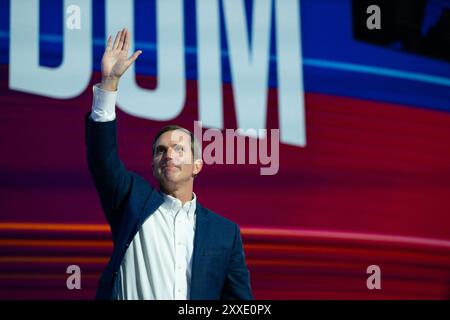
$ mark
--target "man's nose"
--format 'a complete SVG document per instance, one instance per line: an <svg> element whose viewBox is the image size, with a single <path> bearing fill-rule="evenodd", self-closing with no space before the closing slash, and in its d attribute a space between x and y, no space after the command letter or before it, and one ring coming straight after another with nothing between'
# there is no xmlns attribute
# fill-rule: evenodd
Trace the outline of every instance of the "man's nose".
<svg viewBox="0 0 450 320"><path fill-rule="evenodd" d="M174 154L175 152L173 148L168 148L167 152L166 153L166 159L172 159L174 158Z"/></svg>

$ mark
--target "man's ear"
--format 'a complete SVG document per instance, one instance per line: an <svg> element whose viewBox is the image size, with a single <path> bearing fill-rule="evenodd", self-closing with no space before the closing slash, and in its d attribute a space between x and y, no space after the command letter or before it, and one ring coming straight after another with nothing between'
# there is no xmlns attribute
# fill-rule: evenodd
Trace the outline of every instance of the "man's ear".
<svg viewBox="0 0 450 320"><path fill-rule="evenodd" d="M199 159L195 160L194 162L193 175L195 176L199 174L202 169L203 165L203 160Z"/></svg>

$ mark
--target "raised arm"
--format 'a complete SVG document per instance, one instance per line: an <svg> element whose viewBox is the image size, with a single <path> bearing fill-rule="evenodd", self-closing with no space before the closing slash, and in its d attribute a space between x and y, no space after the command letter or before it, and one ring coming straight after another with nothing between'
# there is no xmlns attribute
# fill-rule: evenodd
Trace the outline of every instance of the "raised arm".
<svg viewBox="0 0 450 320"><path fill-rule="evenodd" d="M100 197L101 203L107 219L113 228L121 218L117 216L117 210L128 193L131 185L132 176L125 168L118 156L116 134L115 105L115 99L120 78L141 53L140 49L128 58L128 51L130 44L130 33L124 29L117 33L113 44L111 35L108 39L107 46L103 55L101 64L102 70L102 82L94 86L94 96L92 108L92 112L86 115L86 136L87 158L89 169Z"/></svg>

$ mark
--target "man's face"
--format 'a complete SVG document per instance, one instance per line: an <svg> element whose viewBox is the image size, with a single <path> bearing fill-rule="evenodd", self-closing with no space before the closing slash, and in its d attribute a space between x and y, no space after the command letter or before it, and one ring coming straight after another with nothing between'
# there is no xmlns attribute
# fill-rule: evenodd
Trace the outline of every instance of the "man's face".
<svg viewBox="0 0 450 320"><path fill-rule="evenodd" d="M163 133L158 139L155 144L155 150L153 156L153 174L162 186L174 186L193 180L193 176L201 171L201 161L194 162L191 147L191 139L188 133L181 130L174 130Z"/></svg>

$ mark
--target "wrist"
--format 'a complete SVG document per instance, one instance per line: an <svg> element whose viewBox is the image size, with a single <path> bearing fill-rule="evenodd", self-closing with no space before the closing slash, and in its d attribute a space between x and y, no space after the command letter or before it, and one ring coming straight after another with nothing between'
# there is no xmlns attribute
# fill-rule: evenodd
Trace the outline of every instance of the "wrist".
<svg viewBox="0 0 450 320"><path fill-rule="evenodd" d="M118 88L119 78L113 77L102 77L101 83L100 86L101 89L109 91L117 91Z"/></svg>

